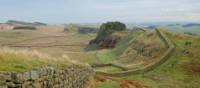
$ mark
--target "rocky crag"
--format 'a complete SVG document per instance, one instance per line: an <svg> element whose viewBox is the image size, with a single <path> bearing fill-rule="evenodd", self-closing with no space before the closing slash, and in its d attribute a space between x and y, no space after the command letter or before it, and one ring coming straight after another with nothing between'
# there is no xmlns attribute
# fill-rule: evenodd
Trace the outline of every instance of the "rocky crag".
<svg viewBox="0 0 200 88"><path fill-rule="evenodd" d="M99 49L104 49L111 48L115 48L115 47L117 43L120 39L120 37L116 36L108 36L104 38L99 40L97 39L91 40L89 43L89 45L94 45L94 44L98 46Z"/></svg>

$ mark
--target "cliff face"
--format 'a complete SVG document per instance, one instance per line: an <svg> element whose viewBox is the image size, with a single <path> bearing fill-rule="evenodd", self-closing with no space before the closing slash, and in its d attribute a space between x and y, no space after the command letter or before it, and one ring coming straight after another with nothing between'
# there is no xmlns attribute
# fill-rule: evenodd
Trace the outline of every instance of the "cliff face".
<svg viewBox="0 0 200 88"><path fill-rule="evenodd" d="M62 69L54 68L50 67L40 68L36 68L28 72L23 73L9 72L0 72L0 88L85 88L86 84L93 78L94 74L94 72L92 68L88 66L83 67L73 65Z"/></svg>
<svg viewBox="0 0 200 88"><path fill-rule="evenodd" d="M98 46L99 49L111 48L115 48L115 47L117 43L120 39L120 37L116 36L108 36L102 39L97 39L91 40L89 44L92 45L94 44Z"/></svg>

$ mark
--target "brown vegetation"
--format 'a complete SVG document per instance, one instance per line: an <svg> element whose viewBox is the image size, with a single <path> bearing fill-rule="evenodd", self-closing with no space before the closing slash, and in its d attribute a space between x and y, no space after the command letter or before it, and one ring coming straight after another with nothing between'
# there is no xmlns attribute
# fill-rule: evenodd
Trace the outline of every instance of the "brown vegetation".
<svg viewBox="0 0 200 88"><path fill-rule="evenodd" d="M183 65L182 66L183 70L186 71L187 74L195 76L200 76L200 62L198 61L190 61L192 62L188 62Z"/></svg>
<svg viewBox="0 0 200 88"><path fill-rule="evenodd" d="M144 85L139 82L135 80L125 80L117 78L107 77L109 76L96 75L95 78L96 82L110 82L115 81L119 83L120 87L121 88L151 88L151 87Z"/></svg>
<svg viewBox="0 0 200 88"><path fill-rule="evenodd" d="M143 85L137 81L133 80L121 80L120 83L120 87L123 88L150 88L150 87Z"/></svg>
<svg viewBox="0 0 200 88"><path fill-rule="evenodd" d="M115 48L115 47L117 43L120 39L120 37L116 36L109 36L101 40L97 40L95 39L90 41L89 43L90 45L95 44L97 44L98 48L101 49L111 48Z"/></svg>

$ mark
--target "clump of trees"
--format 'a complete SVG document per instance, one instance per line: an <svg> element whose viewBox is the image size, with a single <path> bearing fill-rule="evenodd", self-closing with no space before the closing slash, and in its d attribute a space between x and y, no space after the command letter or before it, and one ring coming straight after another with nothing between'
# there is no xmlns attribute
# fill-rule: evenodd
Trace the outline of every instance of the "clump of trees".
<svg viewBox="0 0 200 88"><path fill-rule="evenodd" d="M108 23L103 23L100 27L100 29L99 29L97 37L95 39L91 40L89 44L92 45L97 45L97 47L101 49L106 48L114 48L117 42L120 38L121 37L112 35L112 33L120 31L122 31L126 30L126 25L124 23L118 22L106 22Z"/></svg>
<svg viewBox="0 0 200 88"><path fill-rule="evenodd" d="M108 36L117 31L121 31L126 30L126 25L123 23L119 22L115 21L117 22L111 22L103 23L100 27L97 38L95 39L99 40L103 39Z"/></svg>

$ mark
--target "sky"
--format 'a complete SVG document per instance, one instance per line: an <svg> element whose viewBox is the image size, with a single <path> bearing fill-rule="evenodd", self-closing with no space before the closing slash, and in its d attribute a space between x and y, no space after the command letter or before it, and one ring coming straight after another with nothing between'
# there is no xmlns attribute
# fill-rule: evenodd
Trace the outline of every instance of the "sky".
<svg viewBox="0 0 200 88"><path fill-rule="evenodd" d="M0 22L4 22L8 20L12 20L31 21L31 22L36 21L50 23L97 23L109 21L133 22L189 22L200 22L200 0L0 0Z"/></svg>

